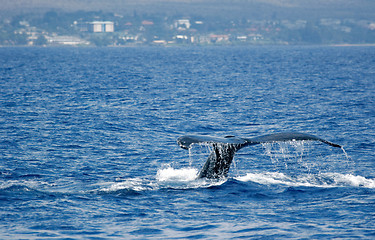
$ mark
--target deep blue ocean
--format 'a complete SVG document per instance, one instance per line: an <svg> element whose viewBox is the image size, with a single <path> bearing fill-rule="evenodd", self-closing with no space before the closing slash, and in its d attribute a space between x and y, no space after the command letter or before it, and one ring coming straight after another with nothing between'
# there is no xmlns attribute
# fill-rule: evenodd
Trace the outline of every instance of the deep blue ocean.
<svg viewBox="0 0 375 240"><path fill-rule="evenodd" d="M256 47L168 47L102 48L0 48L0 239L375 239L375 47L260 46ZM228 178L219 180L195 179L209 154L210 146L196 145L190 150L184 150L177 145L176 140L179 136L196 134L220 137L228 135L250 137L286 131L296 131L315 135L343 146L343 150L319 142L303 141L262 144L241 149L235 156Z"/></svg>

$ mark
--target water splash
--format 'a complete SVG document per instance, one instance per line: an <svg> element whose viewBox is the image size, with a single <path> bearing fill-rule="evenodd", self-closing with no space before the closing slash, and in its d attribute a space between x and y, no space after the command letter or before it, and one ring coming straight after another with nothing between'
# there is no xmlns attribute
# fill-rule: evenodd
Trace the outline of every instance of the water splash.
<svg viewBox="0 0 375 240"><path fill-rule="evenodd" d="M341 149L343 152L347 160L348 160L352 159L350 157L344 148L345 147L341 147Z"/></svg>
<svg viewBox="0 0 375 240"><path fill-rule="evenodd" d="M264 150L264 154L270 158L273 166L275 170L282 166L284 170L285 169L291 169L296 168L296 164L300 171L302 168L310 172L314 168L315 164L311 162L305 161L304 157L308 155L310 145L308 141L288 141L286 142L262 143L261 145Z"/></svg>
<svg viewBox="0 0 375 240"><path fill-rule="evenodd" d="M180 168L174 168L170 166L165 166L157 171L155 178L139 178L121 179L116 182L106 182L96 185L100 189L95 192L110 194L122 195L126 195L135 193L139 194L146 191L156 191L162 189L174 189L183 190L187 189L208 188L208 187L221 185L227 181L227 179L221 179L217 180L211 179L197 179L198 173L198 169L190 167Z"/></svg>
<svg viewBox="0 0 375 240"><path fill-rule="evenodd" d="M296 177L289 176L286 174L278 172L266 172L264 173L248 173L244 176L234 178L239 181L246 182L255 182L264 185L282 185L298 187L304 186L305 187L322 187L326 188L335 187L359 187L375 189L375 179L372 179L361 176L349 174L333 173L309 174L303 174Z"/></svg>
<svg viewBox="0 0 375 240"><path fill-rule="evenodd" d="M156 179L160 182L166 182L170 181L175 182L183 182L192 181L196 179L198 174L198 170L194 168L187 168L175 169L171 167L167 167L169 168L159 169L157 172Z"/></svg>
<svg viewBox="0 0 375 240"><path fill-rule="evenodd" d="M240 181L253 181L262 184L281 184L291 186L312 186L325 187L348 186L360 186L374 188L375 180L367 179L363 177L350 174L334 173L330 171L323 173L322 169L324 169L331 164L329 161L341 164L343 159L336 159L338 154L334 154L327 158L322 156L322 152L318 151L314 151L313 146L314 142L310 141L290 141L284 142L267 143L261 144L264 150L264 154L270 158L275 172L252 173L248 173L244 176L234 178ZM193 167L193 164L197 163L205 162L207 156L212 150L212 145L205 143L194 144L195 147L189 148L189 163L188 167L174 168L170 165L166 165L157 171L154 185L155 189L166 188L180 189L203 188L215 185L222 184L226 179L215 180L215 181L204 179L197 179L199 168ZM140 187L136 184L130 187L134 189L147 189L148 187ZM234 160L231 171L236 171L238 177L239 173L236 170L236 163ZM346 161L350 159L344 148L341 148L344 153ZM129 184L117 184L117 187L121 186L125 186L129 187ZM283 166L285 172L280 172L280 166ZM226 146L223 144L219 150L223 150ZM196 158L204 158L199 160ZM324 161L319 160L324 159Z"/></svg>
<svg viewBox="0 0 375 240"><path fill-rule="evenodd" d="M193 162L193 153L192 148L191 146L188 150L189 160L189 167L191 167Z"/></svg>
<svg viewBox="0 0 375 240"><path fill-rule="evenodd" d="M345 157L337 153L336 149L330 148L314 148L315 145L320 144L313 141L289 141L285 142L265 143L261 144L264 150L264 154L271 160L271 166L276 172L282 169L286 171L294 171L297 175L299 171L305 173L334 172L332 171L347 173L353 173L355 168L354 164L343 147L341 149L343 152Z"/></svg>
<svg viewBox="0 0 375 240"><path fill-rule="evenodd" d="M212 152L213 148L211 144L205 143L193 143L188 150L189 154L189 167L192 167L194 163L201 160L201 158L205 158L206 159L208 155Z"/></svg>
<svg viewBox="0 0 375 240"><path fill-rule="evenodd" d="M314 151L312 146L314 142L308 141L290 141L284 142L266 143L262 144L264 150L264 154L270 158L274 172L266 172L248 173L243 176L234 178L240 181L250 181L265 185L280 184L290 186L334 187L341 187L343 186L371 188L375 188L375 179L368 178L353 174L353 162L343 147L340 147L344 154L345 159L336 154L324 156L320 151ZM341 173L336 171L343 171Z"/></svg>

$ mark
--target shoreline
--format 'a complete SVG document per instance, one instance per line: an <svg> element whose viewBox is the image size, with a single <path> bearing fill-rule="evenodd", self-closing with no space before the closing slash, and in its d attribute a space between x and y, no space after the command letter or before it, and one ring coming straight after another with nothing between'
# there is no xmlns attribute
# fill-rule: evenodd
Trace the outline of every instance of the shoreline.
<svg viewBox="0 0 375 240"><path fill-rule="evenodd" d="M140 44L118 45L117 46L111 45L106 46L86 45L42 45L38 46L34 45L0 45L0 48L14 47L27 48L47 48L51 47L52 48L56 47L69 48L125 48L148 47L205 47L228 47L232 46L234 47L238 46L249 47L275 46L284 46L289 47L293 46L298 47L308 46L333 47L375 47L375 43L353 44L345 44L347 43L339 44L280 44L274 43L276 44L168 44L164 45L156 44Z"/></svg>

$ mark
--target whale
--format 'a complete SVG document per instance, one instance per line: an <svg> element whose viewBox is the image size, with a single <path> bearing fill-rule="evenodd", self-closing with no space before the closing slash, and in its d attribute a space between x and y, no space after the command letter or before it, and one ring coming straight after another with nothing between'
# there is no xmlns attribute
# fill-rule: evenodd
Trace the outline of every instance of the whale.
<svg viewBox="0 0 375 240"><path fill-rule="evenodd" d="M200 171L197 178L205 178L212 179L227 178L229 170L235 154L239 150L244 147L265 143L296 141L319 141L332 147L343 148L339 145L313 135L297 132L282 132L280 133L269 134L250 138L244 138L232 136L218 137L203 135L187 135L179 137L177 140L179 146L184 149L190 149L195 144L202 144L212 146L212 150L208 157L208 158L204 165Z"/></svg>

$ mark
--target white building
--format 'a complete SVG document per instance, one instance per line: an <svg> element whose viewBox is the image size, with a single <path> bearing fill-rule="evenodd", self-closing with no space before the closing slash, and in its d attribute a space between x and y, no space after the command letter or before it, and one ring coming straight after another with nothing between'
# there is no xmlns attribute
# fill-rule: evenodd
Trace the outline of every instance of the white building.
<svg viewBox="0 0 375 240"><path fill-rule="evenodd" d="M179 19L181 20L176 20L174 24L174 26L176 29L185 30L190 28L191 26L191 24L189 19Z"/></svg>
<svg viewBox="0 0 375 240"><path fill-rule="evenodd" d="M89 28L91 32L99 33L102 32L114 32L114 22L110 21L94 21L89 23L90 27L91 28Z"/></svg>
<svg viewBox="0 0 375 240"><path fill-rule="evenodd" d="M88 41L81 39L77 37L71 36L55 36L49 37L51 36L46 36L46 38L49 44L56 45L74 45L72 46L81 45L89 45L90 43Z"/></svg>

